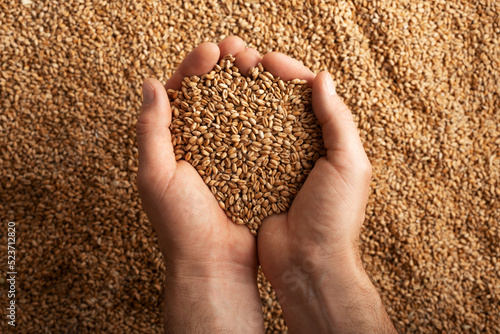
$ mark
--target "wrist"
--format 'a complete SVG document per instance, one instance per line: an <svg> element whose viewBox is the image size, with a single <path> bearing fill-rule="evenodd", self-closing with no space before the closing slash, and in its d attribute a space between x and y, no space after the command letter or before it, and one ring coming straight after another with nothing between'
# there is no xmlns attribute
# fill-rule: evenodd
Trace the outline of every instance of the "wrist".
<svg viewBox="0 0 500 334"><path fill-rule="evenodd" d="M282 305L284 316L291 333L298 332L316 332L320 333L335 332L389 332L393 330L391 322L388 318L378 293L363 268L357 252L348 252L329 261L321 260L315 262L312 257L301 265L293 268L282 276L281 282L270 282L277 286L276 290L279 300ZM380 330L386 326L388 330Z"/></svg>
<svg viewBox="0 0 500 334"><path fill-rule="evenodd" d="M290 284L291 279L286 279L293 272L296 278L293 283L297 281L304 281L303 283L316 285L323 280L324 276L332 279L336 282L341 282L345 280L350 280L354 277L366 275L364 271L358 248L356 242L347 242L343 247L337 246L333 251L331 245L323 246L319 244L303 246L294 245L289 252L288 260L285 268L281 268L281 277L273 285L277 284L282 290L286 291L294 288L294 284Z"/></svg>
<svg viewBox="0 0 500 334"><path fill-rule="evenodd" d="M165 281L165 324L166 332L215 332L242 332L257 333L263 331L263 323L260 299L256 283L257 271L250 268L240 268L236 271L230 266L220 266L212 269L190 263L181 265L175 264L175 270L168 272Z"/></svg>
<svg viewBox="0 0 500 334"><path fill-rule="evenodd" d="M281 297L283 302L301 304L307 301L311 301L320 302L324 294L344 289L346 284L358 282L358 284L370 282L367 275L362 266L361 260L357 252L349 251L334 257L324 257L311 252L307 255L296 256L294 261L278 276L274 276L271 283Z"/></svg>
<svg viewBox="0 0 500 334"><path fill-rule="evenodd" d="M166 280L174 282L194 281L199 280L205 283L213 283L225 281L241 284L254 284L257 276L257 261L250 263L243 263L235 261L226 262L221 259L215 259L211 260L205 259L201 260L197 259L182 259L178 256L176 259L165 259L165 266Z"/></svg>

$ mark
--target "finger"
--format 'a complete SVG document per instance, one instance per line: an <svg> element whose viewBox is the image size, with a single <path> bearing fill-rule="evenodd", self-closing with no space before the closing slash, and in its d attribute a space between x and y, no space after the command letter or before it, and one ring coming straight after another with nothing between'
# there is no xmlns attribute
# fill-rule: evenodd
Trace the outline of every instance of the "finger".
<svg viewBox="0 0 500 334"><path fill-rule="evenodd" d="M244 76L248 75L250 69L256 66L257 66L258 63L262 61L261 57L253 52L249 51L248 52L248 49L243 52L240 53L236 56L235 63L239 70Z"/></svg>
<svg viewBox="0 0 500 334"><path fill-rule="evenodd" d="M236 56L240 53L244 51L245 51L245 42L240 38L236 36L231 36L226 38L218 44L218 45L220 52L219 60L223 58L225 55L230 54L234 56Z"/></svg>
<svg viewBox="0 0 500 334"><path fill-rule="evenodd" d="M246 52L250 52L260 57L260 55L259 51L255 50L257 49L250 48L246 48L245 51Z"/></svg>
<svg viewBox="0 0 500 334"><path fill-rule="evenodd" d="M220 49L216 44L207 42L201 44L189 53L172 76L167 82L165 86L166 90L171 89L180 90L182 81L185 77L187 77L195 75L200 76L211 71L218 61L220 54Z"/></svg>
<svg viewBox="0 0 500 334"><path fill-rule="evenodd" d="M139 171L142 172L146 171L154 173L159 170L169 172L174 172L176 164L169 128L171 120L171 110L166 91L163 85L158 81L154 79L146 79L143 85L143 107L136 126L137 139L139 152Z"/></svg>
<svg viewBox="0 0 500 334"><path fill-rule="evenodd" d="M323 139L327 153L328 160L333 161L337 152L346 152L351 156L358 158L362 155L366 157L358 132L356 125L353 120L353 116L349 109L335 92L334 84L331 75L327 72L322 72L314 78L312 98L314 112L322 127Z"/></svg>
<svg viewBox="0 0 500 334"><path fill-rule="evenodd" d="M264 68L271 73L276 77L280 77L282 80L287 81L297 79L307 80L309 85L312 86L315 76L313 72L312 72L299 61L285 55L281 53L276 52L272 52L265 55L262 59L262 63Z"/></svg>

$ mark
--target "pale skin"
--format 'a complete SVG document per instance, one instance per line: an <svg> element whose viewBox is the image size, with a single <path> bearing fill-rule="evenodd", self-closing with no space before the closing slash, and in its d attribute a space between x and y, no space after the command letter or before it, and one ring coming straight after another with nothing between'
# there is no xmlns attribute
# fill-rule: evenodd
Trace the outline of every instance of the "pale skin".
<svg viewBox="0 0 500 334"><path fill-rule="evenodd" d="M138 185L144 209L155 229L166 264L165 301L165 332L170 333L202 333L207 332L264 333L260 299L256 283L258 263L277 292L290 333L392 333L396 332L373 285L363 269L358 251L358 238L369 191L371 167L362 145L351 113L335 92L329 74L325 72L315 75L299 62L280 53L269 53L262 57L256 50L247 48L239 37L229 37L218 44L204 43L195 48L184 60L165 86L153 79L147 79L144 84L144 104L137 126L139 157ZM169 128L171 120L171 111L165 88L179 89L183 77L208 73L225 53L236 57L236 64L243 74L260 62L274 75L286 80L297 78L307 80L313 88L313 109L322 127L327 156L318 160L288 212L265 219L255 239L247 227L234 224L218 205L217 201L196 171L188 162L175 161Z"/></svg>

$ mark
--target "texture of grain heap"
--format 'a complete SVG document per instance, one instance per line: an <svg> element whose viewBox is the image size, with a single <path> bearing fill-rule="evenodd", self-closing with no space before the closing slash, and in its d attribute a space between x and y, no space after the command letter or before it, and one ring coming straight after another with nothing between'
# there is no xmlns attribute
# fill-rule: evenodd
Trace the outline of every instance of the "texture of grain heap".
<svg viewBox="0 0 500 334"><path fill-rule="evenodd" d="M165 82L188 53L202 41L217 42L234 33L260 52L279 51L298 59L316 73L324 69L332 73L338 93L353 112L373 168L372 192L361 237L362 259L399 331L409 333L500 333L500 87L500 2L488 0L402 0L372 1L360 0L182 1L178 0L90 1L80 0L0 1L0 268L5 274L7 221L17 222L17 329L19 333L162 333L162 273L164 269L155 234L141 209L136 184L137 158L135 126L141 105L141 87L144 77L155 77ZM277 299L268 282L260 275L259 284L268 333L286 331ZM10 333L6 320L7 284L3 273L0 277L0 333Z"/></svg>
<svg viewBox="0 0 500 334"><path fill-rule="evenodd" d="M321 129L312 111L311 100L312 89L307 86L307 81L295 80L286 83L264 70L261 64L251 70L247 77L242 76L234 63L235 58L227 54L211 72L200 77L184 78L181 91L169 91L169 96L173 100L172 109L173 118L171 128L172 138L176 159L191 162L219 202L220 206L234 223L247 225L254 236L265 218L272 214L286 211L318 158L325 153L321 136Z"/></svg>

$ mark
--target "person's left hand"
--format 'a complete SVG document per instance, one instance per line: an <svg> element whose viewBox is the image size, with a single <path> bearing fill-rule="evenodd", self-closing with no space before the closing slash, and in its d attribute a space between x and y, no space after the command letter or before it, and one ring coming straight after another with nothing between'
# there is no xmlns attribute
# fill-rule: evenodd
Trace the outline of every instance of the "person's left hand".
<svg viewBox="0 0 500 334"><path fill-rule="evenodd" d="M263 323L260 300L256 282L258 264L255 237L248 232L248 227L234 224L219 206L216 199L197 172L187 161L176 161L170 134L171 110L165 89L180 89L183 78L208 73L224 55L231 54L236 57L236 64L244 74L262 59L257 51L245 48L245 44L239 37L228 37L219 44L203 43L193 50L183 61L177 70L164 87L157 80L147 79L143 86L143 108L137 123L137 139L139 150L139 168L137 180L143 207L158 236L160 248L164 256L167 273L165 288L165 324L169 332L227 330L231 332L258 332L263 330ZM200 324L194 323L199 318Z"/></svg>

